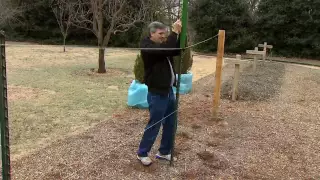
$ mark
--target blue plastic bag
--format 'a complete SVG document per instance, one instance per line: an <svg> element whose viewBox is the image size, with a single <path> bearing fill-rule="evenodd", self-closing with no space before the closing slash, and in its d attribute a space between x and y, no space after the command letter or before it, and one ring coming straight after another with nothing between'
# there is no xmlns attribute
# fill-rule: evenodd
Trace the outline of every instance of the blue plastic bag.
<svg viewBox="0 0 320 180"><path fill-rule="evenodd" d="M129 106L138 108L143 109L147 109L149 106L147 100L148 89L147 85L143 84L136 80L133 80L129 88L128 93L128 100L127 105ZM180 90L180 94L186 94L192 91L192 80L193 76L192 73L187 73L189 74L183 74L181 75ZM173 90L176 95L176 87L173 87ZM178 79L178 74L177 77Z"/></svg>
<svg viewBox="0 0 320 180"><path fill-rule="evenodd" d="M139 81L135 80L133 80L129 88L128 93L128 103L127 101L128 106L144 109L148 108L149 106L147 100L148 88L145 84L141 84Z"/></svg>
<svg viewBox="0 0 320 180"><path fill-rule="evenodd" d="M181 74L180 88L179 93L182 94L187 94L191 92L192 88L192 82L193 74L189 72L190 73L185 74ZM173 88L174 92L175 94L176 92L176 87ZM176 75L176 76L178 80L178 75Z"/></svg>

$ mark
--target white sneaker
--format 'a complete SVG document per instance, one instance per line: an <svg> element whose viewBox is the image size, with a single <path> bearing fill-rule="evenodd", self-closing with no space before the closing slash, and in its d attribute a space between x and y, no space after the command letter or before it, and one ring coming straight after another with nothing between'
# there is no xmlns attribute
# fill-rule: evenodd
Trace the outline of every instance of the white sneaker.
<svg viewBox="0 0 320 180"><path fill-rule="evenodd" d="M156 155L156 158L159 159L170 161L171 159L171 154L166 155L162 155L159 151ZM177 161L177 158L175 157L174 156L173 161Z"/></svg>
<svg viewBox="0 0 320 180"><path fill-rule="evenodd" d="M143 165L148 166L152 164L152 160L148 157L141 157L137 155L137 158Z"/></svg>

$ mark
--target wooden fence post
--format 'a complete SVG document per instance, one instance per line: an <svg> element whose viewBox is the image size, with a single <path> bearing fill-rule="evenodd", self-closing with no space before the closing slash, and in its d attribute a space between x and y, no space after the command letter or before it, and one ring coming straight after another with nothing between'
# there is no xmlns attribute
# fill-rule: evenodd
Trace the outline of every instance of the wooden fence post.
<svg viewBox="0 0 320 180"><path fill-rule="evenodd" d="M265 53L263 57L264 62L266 59L267 54L267 50L270 49L270 52L272 50L273 46L274 45L268 45L267 42L264 42L264 44L258 44L258 47L263 48L263 50Z"/></svg>
<svg viewBox="0 0 320 180"><path fill-rule="evenodd" d="M264 50L263 58L264 63L266 59L267 49L267 42L264 42L263 52Z"/></svg>
<svg viewBox="0 0 320 180"><path fill-rule="evenodd" d="M232 101L236 101L238 94L238 87L240 72L240 67L241 55L236 55L236 60L237 60L235 64L235 69L233 82L232 95Z"/></svg>
<svg viewBox="0 0 320 180"><path fill-rule="evenodd" d="M253 64L254 62L253 67L253 71L256 71L257 61L257 55L262 55L263 56L264 55L264 51L258 51L258 47L257 47L253 50L247 50L246 52L247 54L251 54L254 55L254 60Z"/></svg>
<svg viewBox="0 0 320 180"><path fill-rule="evenodd" d="M254 57L253 70L255 72L256 72L257 64L257 56L255 53ZM255 51L258 51L258 47L255 47Z"/></svg>
<svg viewBox="0 0 320 180"><path fill-rule="evenodd" d="M219 108L220 102L221 84L222 72L223 59L224 55L225 35L225 30L219 30L218 47L217 57L216 66L215 85L213 99L213 119L217 119L218 117Z"/></svg>

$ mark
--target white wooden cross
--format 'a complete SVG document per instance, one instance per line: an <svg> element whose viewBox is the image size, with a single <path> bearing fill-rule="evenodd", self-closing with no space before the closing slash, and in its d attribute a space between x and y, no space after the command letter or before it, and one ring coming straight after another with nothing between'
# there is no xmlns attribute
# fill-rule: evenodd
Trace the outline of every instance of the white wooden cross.
<svg viewBox="0 0 320 180"><path fill-rule="evenodd" d="M257 59L257 55L261 55L264 56L265 55L265 51L259 51L257 46L256 48L255 46L255 50L247 50L246 53L249 54L253 54L254 56L254 57L253 71L256 71Z"/></svg>
<svg viewBox="0 0 320 180"><path fill-rule="evenodd" d="M268 49L270 49L270 51L273 47L273 45L268 45L267 42L264 42L264 44L258 44L258 47L263 48L263 50L265 53L263 56L263 60L265 61L266 60L267 50Z"/></svg>

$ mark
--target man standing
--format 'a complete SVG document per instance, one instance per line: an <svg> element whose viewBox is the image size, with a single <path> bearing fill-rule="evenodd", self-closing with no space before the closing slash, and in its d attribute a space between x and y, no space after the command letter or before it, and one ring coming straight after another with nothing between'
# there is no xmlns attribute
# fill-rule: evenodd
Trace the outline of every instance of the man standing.
<svg viewBox="0 0 320 180"><path fill-rule="evenodd" d="M147 99L149 106L150 118L145 131L141 140L137 154L137 158L141 161L142 164L147 166L151 164L152 160L147 156L152 147L158 135L161 124L163 125L163 130L160 149L156 156L158 159L171 160L171 152L173 141L172 137L174 130L174 125L175 96L172 88L176 83L173 56L176 56L180 54L178 37L181 31L181 21L177 20L173 25L172 33L167 38L167 27L163 24L159 22L154 22L149 25L149 36L142 40L140 46L142 48L148 48L141 50L141 54L144 64L144 72L145 70L144 79L145 83L148 87L148 91Z"/></svg>

